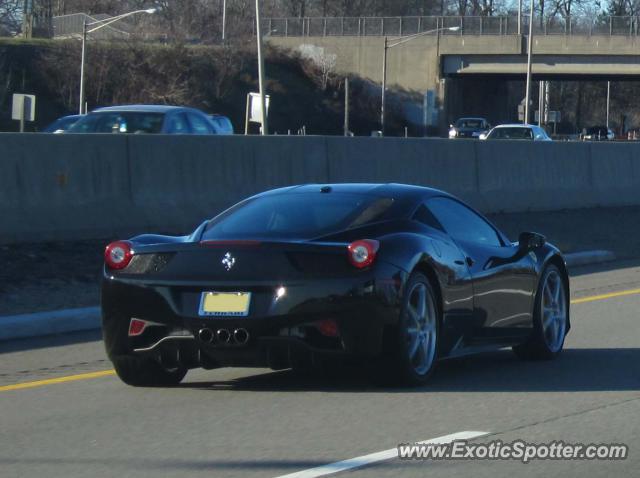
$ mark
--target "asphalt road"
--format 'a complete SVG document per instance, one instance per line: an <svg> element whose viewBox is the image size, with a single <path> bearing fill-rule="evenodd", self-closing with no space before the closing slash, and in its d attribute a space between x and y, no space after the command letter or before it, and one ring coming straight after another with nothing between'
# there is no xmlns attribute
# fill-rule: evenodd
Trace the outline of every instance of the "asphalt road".
<svg viewBox="0 0 640 478"><path fill-rule="evenodd" d="M521 363L508 351L442 363L428 387L412 389L378 389L350 371L333 378L299 378L288 372L239 369L189 372L182 387L171 389L138 389L125 386L109 372L92 374L111 369L96 332L0 344L0 477L194 477L275 477L393 448L399 443L425 440L464 431L481 431L489 434L472 440L476 443L522 439L528 442L625 443L630 447L627 461L537 461L526 465L516 461L402 461L394 458L334 476L414 477L577 476L638 476L640 445L640 336L637 311L640 300L640 264L620 263L574 271L572 279L572 329L561 357L553 362ZM26 382L30 388L13 387Z"/></svg>

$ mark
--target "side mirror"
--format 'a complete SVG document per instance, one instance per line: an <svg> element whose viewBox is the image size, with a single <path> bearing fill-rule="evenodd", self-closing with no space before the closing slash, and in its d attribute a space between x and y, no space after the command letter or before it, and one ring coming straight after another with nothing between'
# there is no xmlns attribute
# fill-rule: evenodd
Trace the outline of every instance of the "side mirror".
<svg viewBox="0 0 640 478"><path fill-rule="evenodd" d="M479 135L479 139L482 140L486 140L487 138L487 133L482 133Z"/></svg>
<svg viewBox="0 0 640 478"><path fill-rule="evenodd" d="M522 232L519 236L518 247L520 252L525 253L535 250L541 247L546 243L546 239L544 235L538 233L532 232Z"/></svg>

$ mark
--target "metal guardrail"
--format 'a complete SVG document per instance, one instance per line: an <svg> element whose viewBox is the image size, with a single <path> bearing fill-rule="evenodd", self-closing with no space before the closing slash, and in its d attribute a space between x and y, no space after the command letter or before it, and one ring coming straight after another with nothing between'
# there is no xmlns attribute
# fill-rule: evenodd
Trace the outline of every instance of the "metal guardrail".
<svg viewBox="0 0 640 478"><path fill-rule="evenodd" d="M292 18L267 18L262 20L263 31L269 36L292 37L323 36L402 36L415 34L437 29L445 29L451 27L460 27L457 31L442 30L441 34L448 35L518 35L518 16L422 16L420 17L314 17ZM560 35L583 36L599 35L612 36L638 36L640 16L613 17L592 18L580 17L534 19L533 32L538 35ZM528 16L523 16L520 31L523 35L529 34Z"/></svg>

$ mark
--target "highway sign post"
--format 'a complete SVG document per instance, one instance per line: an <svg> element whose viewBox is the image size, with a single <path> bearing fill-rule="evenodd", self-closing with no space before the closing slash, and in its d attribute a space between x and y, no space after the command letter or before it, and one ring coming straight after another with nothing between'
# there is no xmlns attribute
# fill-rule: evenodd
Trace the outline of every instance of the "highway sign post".
<svg viewBox="0 0 640 478"><path fill-rule="evenodd" d="M524 99L519 103L517 110L518 110L518 120L522 122L527 123L526 118L527 113L526 102L526 98L522 98ZM529 106L531 106L533 101L529 100Z"/></svg>
<svg viewBox="0 0 640 478"><path fill-rule="evenodd" d="M35 105L36 99L35 95L21 94L17 93L13 94L12 109L12 119L20 122L20 132L24 132L24 124L26 120L31 122L35 121Z"/></svg>
<svg viewBox="0 0 640 478"><path fill-rule="evenodd" d="M249 126L249 122L259 123L262 129L262 106L260 94L252 92L247 94L245 125L245 135L248 134ZM265 95L265 104L266 106L265 117L268 116L270 101L270 95Z"/></svg>
<svg viewBox="0 0 640 478"><path fill-rule="evenodd" d="M561 111L551 111L547 110L543 116L543 124L555 123L559 123L561 120ZM539 110L535 110L535 122L538 122L540 119L540 114Z"/></svg>

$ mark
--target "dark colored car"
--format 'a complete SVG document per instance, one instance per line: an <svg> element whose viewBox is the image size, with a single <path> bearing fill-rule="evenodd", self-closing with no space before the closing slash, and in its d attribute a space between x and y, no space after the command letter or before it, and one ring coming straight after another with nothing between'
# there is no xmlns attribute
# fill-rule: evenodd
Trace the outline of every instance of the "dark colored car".
<svg viewBox="0 0 640 478"><path fill-rule="evenodd" d="M581 136L583 140L590 141L610 141L615 139L615 135L613 131L605 126L593 126L595 127L585 128L583 131Z"/></svg>
<svg viewBox="0 0 640 478"><path fill-rule="evenodd" d="M296 185L263 193L247 199L202 224L189 236L142 235L107 245L102 290L102 321L107 353L122 381L132 385L170 385L180 382L189 368L235 366L303 369L330 359L357 358L371 368L376 376L414 384L424 383L440 359L511 346L522 358L552 358L561 351L569 326L569 285L564 257L538 233L523 233L515 244L479 213L445 192L422 187L393 184Z"/></svg>
<svg viewBox="0 0 640 478"><path fill-rule="evenodd" d="M59 118L52 123L47 126L42 132L45 133L61 133L66 131L78 121L83 115L69 115Z"/></svg>
<svg viewBox="0 0 640 478"><path fill-rule="evenodd" d="M457 120L455 124L450 125L449 138L453 139L462 138L479 138L481 134L488 132L491 126L485 118L461 118Z"/></svg>
<svg viewBox="0 0 640 478"><path fill-rule="evenodd" d="M225 116L213 114L209 116L217 135L234 135L234 129L230 119Z"/></svg>
<svg viewBox="0 0 640 478"><path fill-rule="evenodd" d="M192 108L172 106L148 105L130 105L99 108L86 115L69 128L68 133L121 133L144 134L190 134L203 135L216 134L215 128L206 114L199 110Z"/></svg>

